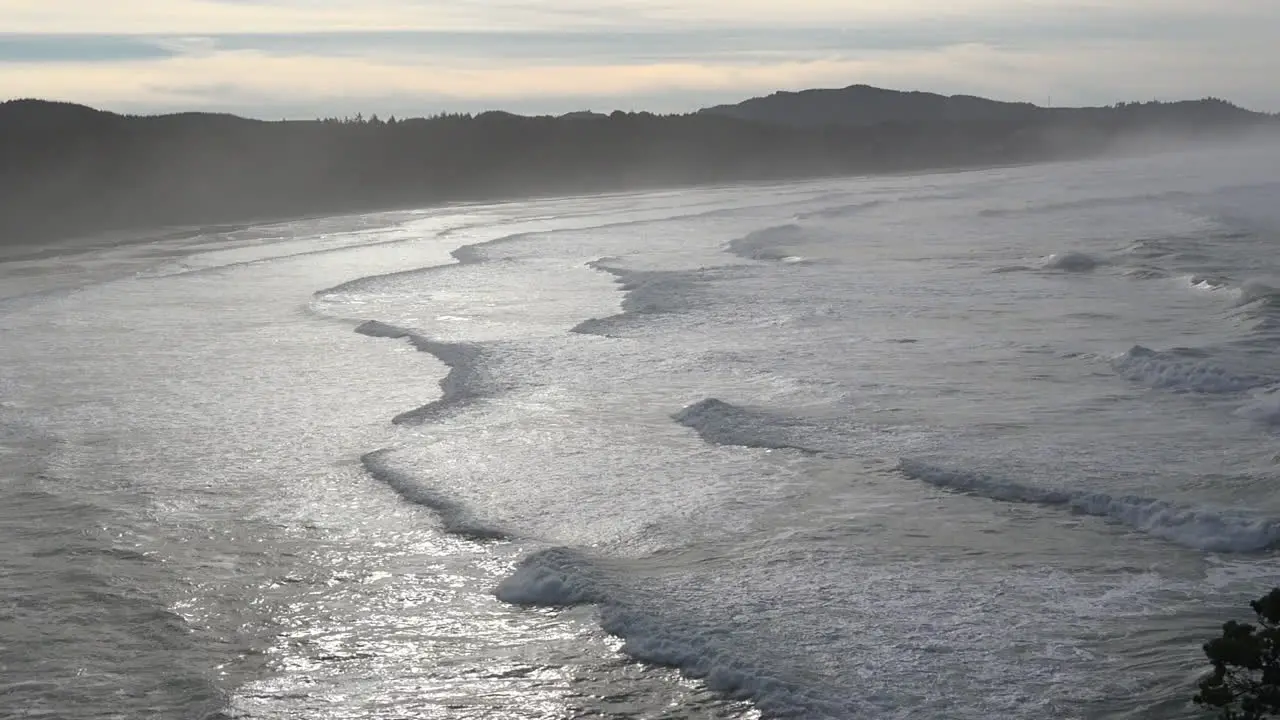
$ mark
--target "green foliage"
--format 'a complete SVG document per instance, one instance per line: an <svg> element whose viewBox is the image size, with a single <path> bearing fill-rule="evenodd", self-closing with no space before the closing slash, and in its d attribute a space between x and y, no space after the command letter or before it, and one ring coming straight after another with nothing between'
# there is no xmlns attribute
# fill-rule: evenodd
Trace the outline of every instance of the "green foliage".
<svg viewBox="0 0 1280 720"><path fill-rule="evenodd" d="M1200 681L1198 694L1193 698L1197 704L1218 710L1223 720L1253 720L1280 716L1280 588L1276 588L1267 595L1250 603L1258 618L1258 626L1231 621L1224 624L1222 636L1204 644L1204 651L1214 670Z"/></svg>

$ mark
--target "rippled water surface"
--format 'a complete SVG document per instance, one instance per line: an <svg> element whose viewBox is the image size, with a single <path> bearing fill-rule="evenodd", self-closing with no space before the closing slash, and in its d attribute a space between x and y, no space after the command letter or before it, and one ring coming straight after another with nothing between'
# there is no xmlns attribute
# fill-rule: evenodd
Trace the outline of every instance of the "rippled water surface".
<svg viewBox="0 0 1280 720"><path fill-rule="evenodd" d="M344 217L105 245L80 253L10 255L0 274L0 716L44 718L1145 718L1188 717L1201 642L1280 578L1273 551L1280 545L1280 301L1280 150L1254 147L980 172L645 193Z"/></svg>

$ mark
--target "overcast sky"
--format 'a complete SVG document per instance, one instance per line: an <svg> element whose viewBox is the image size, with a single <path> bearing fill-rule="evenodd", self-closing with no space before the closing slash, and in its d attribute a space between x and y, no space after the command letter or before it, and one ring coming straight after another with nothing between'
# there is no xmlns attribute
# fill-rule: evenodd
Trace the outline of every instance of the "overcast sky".
<svg viewBox="0 0 1280 720"><path fill-rule="evenodd" d="M854 83L1064 105L1219 96L1259 110L1280 111L1280 0L617 0L0 0L0 99L26 97L66 100L118 111L216 110L272 119L372 113L411 116L438 112L501 109L527 113L560 113L579 109L681 111L785 89L846 86Z"/></svg>

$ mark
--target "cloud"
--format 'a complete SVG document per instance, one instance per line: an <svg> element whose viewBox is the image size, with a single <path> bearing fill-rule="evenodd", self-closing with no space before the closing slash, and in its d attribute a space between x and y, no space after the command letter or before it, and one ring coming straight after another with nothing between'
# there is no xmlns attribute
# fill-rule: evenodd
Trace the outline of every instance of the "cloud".
<svg viewBox="0 0 1280 720"><path fill-rule="evenodd" d="M131 0L126 3L91 0L0 0L0 16L5 18L5 30L17 33L106 33L110 34L275 32L282 33L373 30L445 30L497 28L516 29L544 29L569 25L588 26L641 20L646 9L655 10L662 6L644 2L586 2L579 0L534 1L508 0L284 0L269 2L213 0Z"/></svg>
<svg viewBox="0 0 1280 720"><path fill-rule="evenodd" d="M0 63L13 62L40 63L83 62L107 62L165 58L174 54L156 43L136 36L84 35L20 35L0 33Z"/></svg>
<svg viewBox="0 0 1280 720"><path fill-rule="evenodd" d="M1069 21L1085 16L1132 23L1157 24L1195 18L1259 22L1280 19L1280 5L1271 0L1235 0L1215 5L1198 0L1128 0L1122 4L1100 0L915 0L911 2L883 2L879 0L809 0L787 3L768 0L275 0L131 0L126 3L95 0L0 0L0 16L5 18L5 30L16 33L211 34L246 32L288 33L367 30L429 30L486 29L541 30L593 27L665 28L694 25L704 27L749 26L776 28L780 26L840 26L852 28L880 25L926 22L947 23L995 19Z"/></svg>
<svg viewBox="0 0 1280 720"><path fill-rule="evenodd" d="M1224 94L1221 79L1242 67L1255 82L1236 85L1234 89L1260 97L1271 91L1265 61L1244 47L1233 53L1170 55L1157 45L1105 42L1052 50L1008 50L981 44L962 44L931 49L879 50L811 57L736 58L725 56L639 62L504 62L488 58L463 63L449 55L385 58L320 55L272 55L259 50L220 50L155 59L77 64L0 63L0 86L19 96L39 96L128 109L209 109L260 107L258 114L276 118L282 106L343 107L386 113L386 103L419 108L418 113L512 106L537 106L548 98L561 98L565 104L547 112L564 111L606 99L623 106L634 96L659 97L665 93L681 97L745 95L780 89L845 85L858 82L950 92L979 93L1008 99L1041 101L1052 92L1057 102L1100 103L1124 98L1175 97ZM1090 60L1080 63L1081 46Z"/></svg>
<svg viewBox="0 0 1280 720"><path fill-rule="evenodd" d="M666 89L726 89L752 85L768 87L810 82L835 82L857 72L860 62L847 60L782 61L768 64L667 62L636 64L568 64L453 66L426 61L418 65L326 56L272 56L256 51L226 51L203 56L179 56L156 62L131 62L49 66L14 64L0 67L0 85L17 90L17 94L86 98L100 103L115 98L154 102L200 102L210 88L223 97L232 91L256 98L287 96L310 99L375 97L400 94L419 97L466 99L511 99L547 95L593 95L616 96Z"/></svg>
<svg viewBox="0 0 1280 720"><path fill-rule="evenodd" d="M0 34L0 86L7 95L45 97L140 112L192 109L228 110L268 117L303 117L341 112L422 113L502 107L555 113L587 106L684 110L774 90L864 83L1040 102L1099 104L1130 99L1224 96L1261 109L1280 110L1280 92L1269 80L1280 59L1270 31L1280 24L1280 1L1240 0L1219 8L1188 0L1132 0L1120 6L1097 0L922 0L910 3L818 0L786 4L771 0L361 0L132 0L126 4L79 0L0 0L8 34Z"/></svg>

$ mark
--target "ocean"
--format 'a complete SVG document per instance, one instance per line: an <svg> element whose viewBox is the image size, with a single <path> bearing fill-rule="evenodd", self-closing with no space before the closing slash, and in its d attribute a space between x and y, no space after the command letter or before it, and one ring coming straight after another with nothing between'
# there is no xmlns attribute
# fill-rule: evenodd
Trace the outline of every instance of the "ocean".
<svg viewBox="0 0 1280 720"><path fill-rule="evenodd" d="M964 172L613 194L312 219L5 256L0 275L0 717L240 719L471 718L1191 718L1203 643L1280 580L1280 354L1280 147L1220 146L1164 154Z"/></svg>

